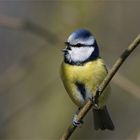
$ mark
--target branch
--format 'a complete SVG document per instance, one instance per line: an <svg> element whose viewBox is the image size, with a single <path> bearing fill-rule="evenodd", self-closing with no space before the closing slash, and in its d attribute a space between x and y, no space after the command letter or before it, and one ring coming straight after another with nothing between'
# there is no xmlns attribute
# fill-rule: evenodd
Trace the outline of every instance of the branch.
<svg viewBox="0 0 140 140"><path fill-rule="evenodd" d="M135 39L128 47L121 55L116 61L106 77L103 81L99 87L99 91L96 91L96 93L99 92L99 97L103 92L104 90L111 80L120 67L127 58L131 53L140 43L140 33ZM91 100L88 100L87 102L80 111L77 116L77 121L81 121L88 112L92 107L93 103ZM66 131L62 136L60 139L63 140L67 140L72 134L77 127L72 124L71 124Z"/></svg>
<svg viewBox="0 0 140 140"><path fill-rule="evenodd" d="M57 35L55 35L46 29L34 23L27 19L20 19L7 16L0 16L0 27L3 27L4 28L18 30L27 31L34 34L38 35L42 37L46 40L52 43L54 43L58 41L58 38L55 36Z"/></svg>

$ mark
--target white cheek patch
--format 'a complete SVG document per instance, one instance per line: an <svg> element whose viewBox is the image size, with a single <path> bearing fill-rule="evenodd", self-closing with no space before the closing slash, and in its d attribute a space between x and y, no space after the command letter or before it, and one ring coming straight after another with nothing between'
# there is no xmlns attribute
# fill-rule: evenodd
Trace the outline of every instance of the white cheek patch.
<svg viewBox="0 0 140 140"><path fill-rule="evenodd" d="M89 58L94 50L94 47L72 47L70 51L69 52L70 57L73 62L80 62L84 61Z"/></svg>

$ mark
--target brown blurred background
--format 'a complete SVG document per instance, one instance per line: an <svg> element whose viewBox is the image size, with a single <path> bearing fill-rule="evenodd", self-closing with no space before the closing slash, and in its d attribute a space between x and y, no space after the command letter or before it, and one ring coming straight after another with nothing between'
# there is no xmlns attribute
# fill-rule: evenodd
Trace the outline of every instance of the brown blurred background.
<svg viewBox="0 0 140 140"><path fill-rule="evenodd" d="M71 122L72 117L77 108L69 98L61 82L59 74L60 65L63 59L61 49L64 48L64 43L71 32L78 28L85 28L90 30L95 36L100 47L101 56L105 59L107 65L111 67L120 54L140 32L140 1L131 0L127 1L106 1L102 0L96 1L77 0L69 2L65 0L61 1L23 1L0 1L0 140L45 140L55 140L59 138ZM92 112L88 113L81 128L78 128L71 138L72 139L96 139L135 140L140 139L140 98L136 96L115 84L111 83L112 89L112 95L108 103L108 107L116 128L114 132L106 131L95 131L93 128ZM127 60L121 68L119 72L128 79L135 85L140 85L140 45ZM129 86L134 92L135 88L130 85ZM126 82L122 82L125 86L127 88ZM135 93L140 95L140 92Z"/></svg>

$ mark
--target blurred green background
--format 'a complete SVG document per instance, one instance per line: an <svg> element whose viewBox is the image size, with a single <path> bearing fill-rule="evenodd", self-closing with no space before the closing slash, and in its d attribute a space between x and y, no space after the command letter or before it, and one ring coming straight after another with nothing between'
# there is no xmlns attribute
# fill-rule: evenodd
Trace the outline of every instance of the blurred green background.
<svg viewBox="0 0 140 140"><path fill-rule="evenodd" d="M119 1L103 0L95 1L77 0L69 2L65 0L59 1L20 1L22 0L16 1L0 1L0 140L45 140L56 140L61 136L71 122L73 114L77 108L69 98L60 79L59 73L60 65L63 59L63 55L60 49L64 48L64 43L71 32L79 28L85 28L90 30L96 38L100 49L101 55L105 60L107 65L111 67L120 54L132 41L140 31L140 1L130 0ZM88 113L84 120L84 125L76 130L70 139L81 139L92 139L99 140L97 139L124 140L128 139L139 140L140 138L140 99L127 92L115 84L111 83L112 89L112 95L108 103L108 107L116 128L114 132L106 131L95 131L93 126L92 113ZM140 51L139 46L132 54L121 68L119 72L133 83L140 85ZM50 32L47 38L42 35L26 30L15 27L16 20L24 21L28 20L38 26ZM4 22L4 15L8 18L13 18L13 24L9 21ZM126 83L122 83L127 87ZM7 27L9 23L11 26ZM139 92L135 94L140 94Z"/></svg>

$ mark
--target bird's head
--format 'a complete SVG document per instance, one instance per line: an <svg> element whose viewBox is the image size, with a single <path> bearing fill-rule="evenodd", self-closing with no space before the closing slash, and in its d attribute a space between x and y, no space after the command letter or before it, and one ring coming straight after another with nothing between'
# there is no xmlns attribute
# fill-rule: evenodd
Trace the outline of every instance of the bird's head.
<svg viewBox="0 0 140 140"><path fill-rule="evenodd" d="M65 50L64 48L63 50L64 54L64 58L65 62L70 63L68 64L72 64L79 65L84 63L95 59L99 57L99 51L96 41L94 37L88 30L84 29L79 29L77 30L70 34L70 35L67 40L67 42L65 42L66 46Z"/></svg>

